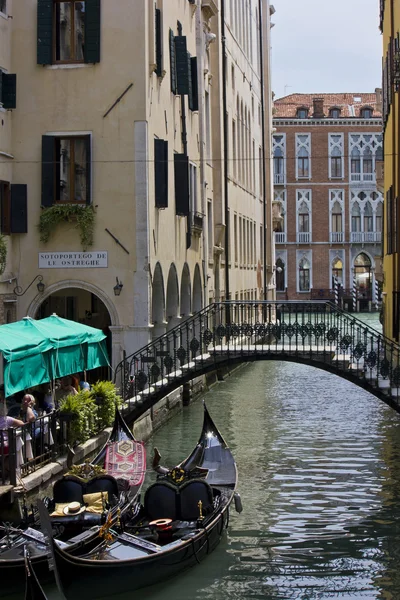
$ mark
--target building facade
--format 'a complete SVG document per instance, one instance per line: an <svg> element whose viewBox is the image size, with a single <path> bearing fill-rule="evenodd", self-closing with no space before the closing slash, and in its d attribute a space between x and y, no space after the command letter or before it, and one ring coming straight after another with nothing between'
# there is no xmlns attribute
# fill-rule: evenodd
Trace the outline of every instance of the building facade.
<svg viewBox="0 0 400 600"><path fill-rule="evenodd" d="M114 367L126 353L131 353L178 324L211 301L226 298L225 283L231 281L231 298L237 289L248 291L257 289L256 246L256 237L271 228L265 215L271 214L271 203L266 192L272 181L266 172L270 161L264 160L264 190L257 189L253 169L241 167L241 194L229 205L225 172L228 155L240 143L243 164L251 148L256 156L266 134L272 135L269 120L257 115L267 85L252 63L257 58L268 73L269 40L260 41L261 22L269 23L269 1L245 3L251 32L228 43L222 31L230 26L234 3L210 0L137 0L118 0L118 4L104 0L0 0L0 69L3 75L0 141L1 229L7 252L0 288L4 320L45 316L54 313L106 330ZM224 263L234 212L243 211L243 242L248 247L244 267L227 281ZM234 78L245 83L240 102L222 77L227 69L223 57L234 51L247 56ZM226 104L230 120L239 105L236 141L227 136ZM249 124L252 106L257 127ZM267 245L268 261L271 266L271 245ZM243 43L247 43L246 52L238 52Z"/></svg>
<svg viewBox="0 0 400 600"><path fill-rule="evenodd" d="M376 184L375 165L382 156L382 129L381 114L377 108L377 92L369 94L293 94L274 101L273 161L274 165L274 226L276 246L276 273L277 297L289 299L333 299L335 285L339 287L341 306L350 310L371 310L379 300L378 273L380 262L383 219L383 197Z"/></svg>
<svg viewBox="0 0 400 600"><path fill-rule="evenodd" d="M384 207L383 272L384 276L383 289L383 320L384 334L398 343L400 342L400 185L399 178L400 168L399 147L400 143L399 130L399 118L400 102L399 98L400 82L400 74L399 70L400 62L400 8L398 3L381 0L380 5L380 27L383 34L383 126L384 132L383 187L385 200Z"/></svg>

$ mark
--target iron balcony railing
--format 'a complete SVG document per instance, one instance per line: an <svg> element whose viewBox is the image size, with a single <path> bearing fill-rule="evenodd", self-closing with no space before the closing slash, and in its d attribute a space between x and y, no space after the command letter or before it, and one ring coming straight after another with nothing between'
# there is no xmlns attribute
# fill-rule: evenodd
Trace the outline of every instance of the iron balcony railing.
<svg viewBox="0 0 400 600"><path fill-rule="evenodd" d="M115 379L126 402L125 413L128 420L132 420L172 390L196 377L240 361L250 361L263 359L294 360L322 367L346 378L353 380L384 400L400 412L400 347L350 314L335 306L332 301L307 301L245 302L233 301L212 304L137 352L123 360L116 369Z"/></svg>

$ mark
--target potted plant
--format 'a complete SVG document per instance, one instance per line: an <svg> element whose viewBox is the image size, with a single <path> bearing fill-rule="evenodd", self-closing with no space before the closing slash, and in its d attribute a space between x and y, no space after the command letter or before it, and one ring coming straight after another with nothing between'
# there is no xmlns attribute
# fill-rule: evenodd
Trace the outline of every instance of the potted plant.
<svg viewBox="0 0 400 600"><path fill-rule="evenodd" d="M97 410L92 393L86 390L82 390L75 395L68 395L60 401L59 412L59 419L67 422L67 433L68 443L73 446L83 442L90 438L92 434L97 433L98 429Z"/></svg>
<svg viewBox="0 0 400 600"><path fill-rule="evenodd" d="M91 392L98 409L99 428L102 429L112 425L115 415L115 410L116 406L120 406L122 402L122 398L119 395L115 384L110 381L99 381L93 385L92 384Z"/></svg>

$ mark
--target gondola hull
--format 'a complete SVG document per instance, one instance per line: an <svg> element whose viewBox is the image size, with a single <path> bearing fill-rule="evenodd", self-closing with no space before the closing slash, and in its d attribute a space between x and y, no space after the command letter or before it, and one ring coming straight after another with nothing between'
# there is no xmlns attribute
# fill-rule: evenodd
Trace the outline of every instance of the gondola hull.
<svg viewBox="0 0 400 600"><path fill-rule="evenodd" d="M98 600L112 595L121 594L159 583L179 574L205 559L218 545L228 522L228 506L206 527L190 538L181 542L173 542L169 545L164 546L159 552L131 560L83 560L79 557L73 557L55 547L54 552L58 575L61 584L61 588L67 600L71 600L82 597L86 600Z"/></svg>

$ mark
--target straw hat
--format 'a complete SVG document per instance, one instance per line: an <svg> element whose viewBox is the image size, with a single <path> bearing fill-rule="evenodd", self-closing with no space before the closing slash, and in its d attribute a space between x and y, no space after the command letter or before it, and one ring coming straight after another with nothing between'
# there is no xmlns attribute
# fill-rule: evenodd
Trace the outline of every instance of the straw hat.
<svg viewBox="0 0 400 600"><path fill-rule="evenodd" d="M69 516L72 515L76 515L81 513L85 511L86 507L81 505L79 502L70 502L63 510L64 514Z"/></svg>

